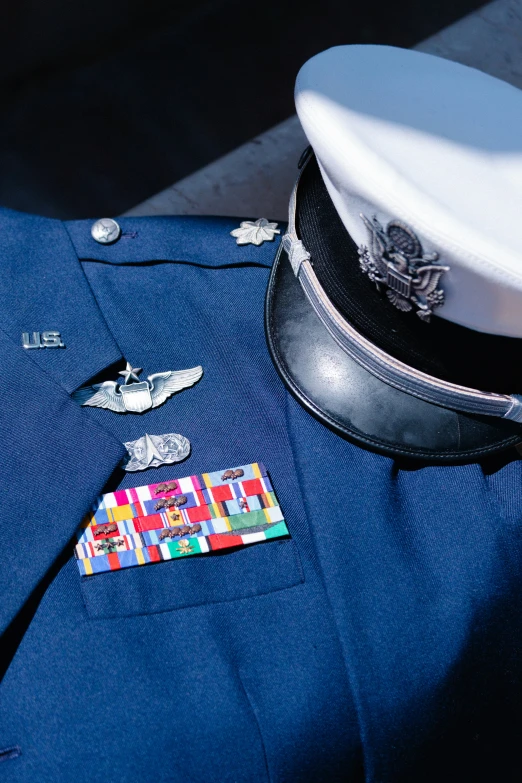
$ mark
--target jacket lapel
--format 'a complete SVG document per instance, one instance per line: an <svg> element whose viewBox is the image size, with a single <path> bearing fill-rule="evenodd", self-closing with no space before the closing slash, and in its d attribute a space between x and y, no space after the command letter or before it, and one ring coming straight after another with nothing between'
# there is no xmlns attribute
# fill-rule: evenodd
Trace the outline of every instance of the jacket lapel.
<svg viewBox="0 0 522 783"><path fill-rule="evenodd" d="M122 357L92 294L68 235L61 222L1 210L0 215L0 359L2 371L0 406L0 441L2 448L0 469L0 632L5 629L74 535L76 529L125 453L123 445L111 434L96 423L88 410L82 408L69 397L70 393ZM59 332L65 347L23 348L22 333L42 333L47 331Z"/></svg>

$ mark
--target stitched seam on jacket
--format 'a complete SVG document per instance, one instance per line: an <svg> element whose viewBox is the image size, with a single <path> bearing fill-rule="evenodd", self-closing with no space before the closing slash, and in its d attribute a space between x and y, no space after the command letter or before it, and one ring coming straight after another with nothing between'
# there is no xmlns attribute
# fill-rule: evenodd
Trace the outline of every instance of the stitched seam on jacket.
<svg viewBox="0 0 522 783"><path fill-rule="evenodd" d="M271 783L272 779L269 766L267 750L257 713L252 700L246 688L243 680L241 676L241 672L238 665L237 671L238 679L243 693L247 702L256 725L260 740L264 761L268 783Z"/></svg>
<svg viewBox="0 0 522 783"><path fill-rule="evenodd" d="M0 750L0 763L12 759L17 758L21 755L22 751L20 746L15 745Z"/></svg>
<svg viewBox="0 0 522 783"><path fill-rule="evenodd" d="M328 611L332 625L336 632L339 652L345 670L347 690L353 700L359 731L359 737L362 755L363 773L366 766L366 757L362 726L360 716L361 712L343 648L338 627L331 603L330 597L324 579L324 575L316 551L315 543L310 520L304 500L301 503L306 521L307 529L313 545L311 561L321 583L324 595L327 601ZM289 392L285 388L285 418L287 425L286 430L288 434L287 438L297 483L300 491L300 497L304 499L304 495L294 450L290 436L288 413ZM265 304L265 311L268 315L271 329L272 327L272 310L269 305L275 282L275 273L283 251L282 242L278 248L269 282ZM270 337L271 330L267 329L267 340L281 362L279 354L276 350Z"/></svg>
<svg viewBox="0 0 522 783"><path fill-rule="evenodd" d="M357 695L358 691L354 686L354 681L355 675L352 676L341 640L339 629L332 606L330 596L325 583L323 571L316 555L316 551L315 542L309 518L304 500L302 504L307 521L307 526L314 545L314 559L317 563L317 568L324 594L326 598L331 622L336 631L339 651L343 664L346 676L346 685L354 704L359 730L359 737L363 761L363 778L366 765L366 744L364 740L364 735L363 726L361 720L361 707ZM298 469L296 464L294 451L291 442L290 443L295 472L301 495L301 497L304 497L303 489L301 483ZM287 430L289 430L288 411L288 404L289 392L285 390L285 416L287 420Z"/></svg>

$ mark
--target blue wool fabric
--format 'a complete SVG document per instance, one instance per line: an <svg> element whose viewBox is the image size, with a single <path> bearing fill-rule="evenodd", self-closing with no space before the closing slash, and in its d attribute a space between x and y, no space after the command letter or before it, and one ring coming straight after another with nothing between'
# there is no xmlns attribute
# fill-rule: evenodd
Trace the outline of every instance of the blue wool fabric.
<svg viewBox="0 0 522 783"><path fill-rule="evenodd" d="M60 222L3 211L0 215L0 355L2 360L0 542L0 622L4 676L0 688L0 778L11 783L162 781L212 783L337 781L387 783L452 780L519 780L521 772L521 556L522 478L520 461L514 451L478 464L440 467L393 460L356 447L315 420L286 392L270 360L263 332L264 293L278 241L238 247L230 234L239 221L215 218L121 218L122 235L114 245L102 246L90 237L91 221ZM292 538L81 578L73 556L75 532L99 493L257 462L266 464ZM141 416L79 407L69 394L96 377L115 380L125 361L143 368L142 376L203 365L202 381ZM128 475L120 469L124 443L146 434L183 433L193 444L185 463ZM23 350L21 332L60 330L65 349Z"/></svg>

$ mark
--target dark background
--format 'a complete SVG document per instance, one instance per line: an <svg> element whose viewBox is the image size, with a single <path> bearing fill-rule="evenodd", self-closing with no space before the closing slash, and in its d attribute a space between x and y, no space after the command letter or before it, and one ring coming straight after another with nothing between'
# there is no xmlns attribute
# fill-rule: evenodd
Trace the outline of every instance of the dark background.
<svg viewBox="0 0 522 783"><path fill-rule="evenodd" d="M0 205L60 218L118 214L289 116L293 111L293 84L300 65L313 54L332 45L363 42L411 46L483 4L474 0L398 0L386 3L376 0L319 0L315 1L268 0L260 5L243 1L161 0L19 0L3 7L0 55Z"/></svg>

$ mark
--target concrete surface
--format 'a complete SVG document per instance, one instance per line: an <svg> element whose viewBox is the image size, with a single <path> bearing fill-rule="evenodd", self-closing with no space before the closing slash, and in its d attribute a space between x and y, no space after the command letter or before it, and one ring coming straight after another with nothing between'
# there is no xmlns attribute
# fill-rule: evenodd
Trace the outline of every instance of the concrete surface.
<svg viewBox="0 0 522 783"><path fill-rule="evenodd" d="M157 194L128 211L127 215L161 215L190 214L261 217L286 221L288 197L295 179L297 162L307 142L295 115L287 120L198 171ZM477 68L522 88L522 0L495 0L419 44L414 48Z"/></svg>

